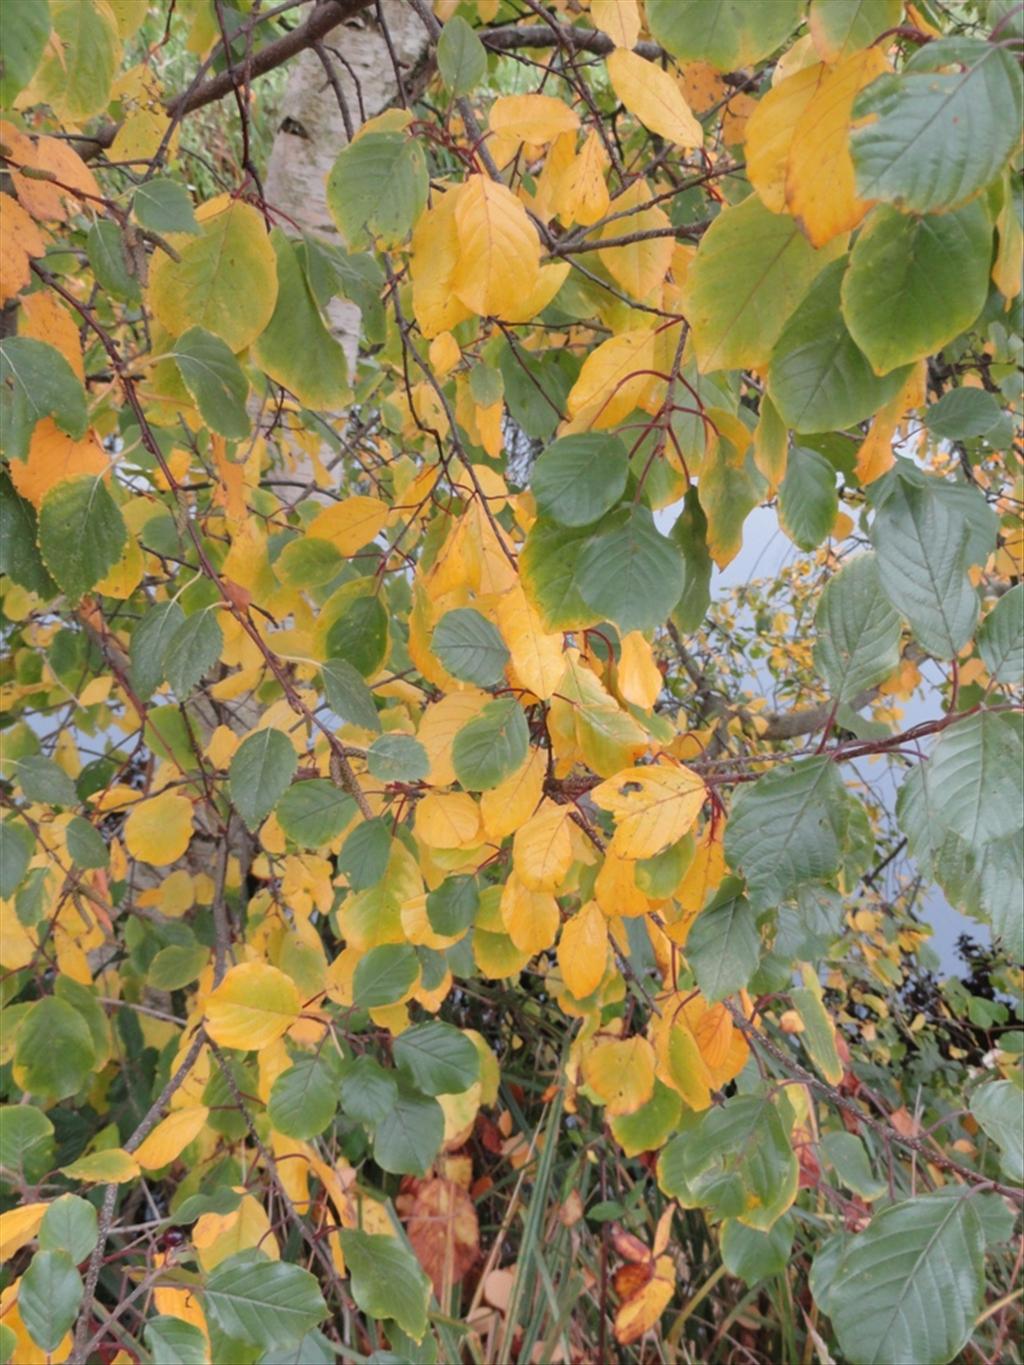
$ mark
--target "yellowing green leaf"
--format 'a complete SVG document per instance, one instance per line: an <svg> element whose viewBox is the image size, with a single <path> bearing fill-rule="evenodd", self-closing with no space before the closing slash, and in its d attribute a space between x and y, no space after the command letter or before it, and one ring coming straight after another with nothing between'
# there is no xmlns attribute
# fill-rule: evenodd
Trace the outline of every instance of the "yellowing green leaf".
<svg viewBox="0 0 1024 1365"><path fill-rule="evenodd" d="M123 1149L118 1147L101 1150L82 1157L69 1165L61 1168L61 1173L70 1179L90 1183L119 1184L137 1180L140 1174L140 1169L135 1157Z"/></svg>
<svg viewBox="0 0 1024 1365"><path fill-rule="evenodd" d="M650 1099L654 1089L655 1071L654 1049L646 1037L637 1036L627 1039L599 1042L587 1051L583 1059L582 1073L585 1083L605 1105L609 1116L633 1113Z"/></svg>
<svg viewBox="0 0 1024 1365"><path fill-rule="evenodd" d="M301 1004L295 982L282 971L265 963L254 961L239 964L231 968L206 1002L206 1029L213 1041L224 1047L249 1051L265 1047L287 1032L298 1016Z"/></svg>

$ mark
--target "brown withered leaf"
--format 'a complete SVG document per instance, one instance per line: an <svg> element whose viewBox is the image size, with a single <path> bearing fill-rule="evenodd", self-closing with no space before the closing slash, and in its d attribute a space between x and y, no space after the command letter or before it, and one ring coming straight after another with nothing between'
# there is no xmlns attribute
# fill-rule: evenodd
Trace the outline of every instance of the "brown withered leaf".
<svg viewBox="0 0 1024 1365"><path fill-rule="evenodd" d="M452 1181L435 1177L417 1182L414 1194L402 1197L402 1211L410 1244L431 1281L438 1299L443 1301L444 1288L460 1282L474 1264L479 1253L479 1224L474 1206L466 1192Z"/></svg>

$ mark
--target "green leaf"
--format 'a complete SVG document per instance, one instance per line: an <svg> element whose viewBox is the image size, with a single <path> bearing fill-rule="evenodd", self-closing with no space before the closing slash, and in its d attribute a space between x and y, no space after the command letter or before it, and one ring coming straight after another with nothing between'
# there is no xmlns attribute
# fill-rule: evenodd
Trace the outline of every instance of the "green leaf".
<svg viewBox="0 0 1024 1365"><path fill-rule="evenodd" d="M74 1323L84 1290L82 1278L67 1252L62 1250L40 1250L33 1258L18 1287L18 1312L31 1338L44 1352L51 1354L56 1351L68 1331Z"/></svg>
<svg viewBox="0 0 1024 1365"><path fill-rule="evenodd" d="M830 580L823 591L815 616L814 667L827 683L832 697L839 703L850 702L892 674L900 662L901 620L882 592L876 556L871 552L854 558Z"/></svg>
<svg viewBox="0 0 1024 1365"><path fill-rule="evenodd" d="M381 725L372 694L359 671L343 658L331 658L321 665L324 690L329 708L344 721L364 729L380 731Z"/></svg>
<svg viewBox="0 0 1024 1365"><path fill-rule="evenodd" d="M319 586L335 578L344 566L345 562L337 547L330 541L316 537L302 536L289 541L274 562L274 570L282 582L290 586L305 588Z"/></svg>
<svg viewBox="0 0 1024 1365"><path fill-rule="evenodd" d="M425 157L418 141L396 132L368 132L340 152L327 179L327 206L341 234L349 248L368 247L376 235L385 246L400 244L425 208L429 183Z"/></svg>
<svg viewBox="0 0 1024 1365"><path fill-rule="evenodd" d="M824 456L813 450L797 446L789 452L785 477L779 489L779 520L787 535L801 550L810 551L822 543L831 530L838 511L838 496L835 467Z"/></svg>
<svg viewBox="0 0 1024 1365"><path fill-rule="evenodd" d="M438 66L445 84L456 98L467 95L480 83L487 70L487 54L481 41L469 24L460 15L454 15L443 27L436 51Z"/></svg>
<svg viewBox="0 0 1024 1365"><path fill-rule="evenodd" d="M399 1076L396 1099L387 1114L377 1123L373 1136L373 1157L382 1170L395 1174L423 1175L439 1151L444 1137L444 1118L442 1110L436 1099L420 1094Z"/></svg>
<svg viewBox="0 0 1024 1365"><path fill-rule="evenodd" d="M87 256L97 282L103 290L119 299L137 303L140 298L139 281L130 269L130 262L121 230L115 223L107 219L98 219L90 228L86 238Z"/></svg>
<svg viewBox="0 0 1024 1365"><path fill-rule="evenodd" d="M804 1031L799 1035L801 1043L813 1065L830 1084L839 1085L843 1075L843 1066L839 1058L833 1025L819 993L811 984L801 987L791 988L789 993L792 1005L804 1025ZM805 967L804 972L805 981L809 969Z"/></svg>
<svg viewBox="0 0 1024 1365"><path fill-rule="evenodd" d="M529 531L520 559L520 570L524 588L540 615L546 631L578 629L595 624L600 618L584 601L577 586L576 571L580 556L590 534L589 530L567 529L539 517Z"/></svg>
<svg viewBox="0 0 1024 1365"><path fill-rule="evenodd" d="M447 877L436 889L428 893L426 900L426 914L432 929L441 935L456 935L469 928L474 921L479 905L479 889L476 877L465 875Z"/></svg>
<svg viewBox="0 0 1024 1365"><path fill-rule="evenodd" d="M726 829L725 852L729 865L744 874L755 910L775 905L797 891L802 883L830 879L839 869L842 836L848 819L842 783L831 759L814 757L775 767L738 791Z"/></svg>
<svg viewBox="0 0 1024 1365"><path fill-rule="evenodd" d="M109 6L82 5L76 0L50 0L50 11L54 29L60 40L59 56L51 50L34 78L37 97L50 104L64 120L78 124L103 111L107 105L121 50L113 9Z"/></svg>
<svg viewBox="0 0 1024 1365"><path fill-rule="evenodd" d="M270 237L276 256L279 287L277 303L271 321L253 345L253 359L271 378L294 394L304 404L315 411L338 408L349 401L348 368L344 350L325 324L304 273L295 247L280 229L274 229Z"/></svg>
<svg viewBox="0 0 1024 1365"><path fill-rule="evenodd" d="M770 212L753 193L740 204L724 208L704 235L687 277L688 315L691 321L696 356L701 372L760 366L766 364L785 324L825 265L835 258L840 244L815 251L792 216Z"/></svg>
<svg viewBox="0 0 1024 1365"><path fill-rule="evenodd" d="M388 866L392 843L391 831L388 822L381 818L363 821L350 833L343 846L337 861L338 871L345 875L351 888L356 891L367 889L377 884L384 876Z"/></svg>
<svg viewBox="0 0 1024 1365"><path fill-rule="evenodd" d="M932 816L943 828L955 834L973 848L1019 831L1024 791L1024 732L1019 715L1005 712L976 714L948 727L940 735L928 764L928 783L933 799Z"/></svg>
<svg viewBox="0 0 1024 1365"><path fill-rule="evenodd" d="M767 1232L746 1226L736 1219L728 1219L723 1223L721 1237L721 1252L723 1263L730 1274L742 1280L751 1287L767 1278L784 1272L789 1264L796 1224L791 1216L785 1215Z"/></svg>
<svg viewBox="0 0 1024 1365"><path fill-rule="evenodd" d="M953 659L973 635L979 611L979 598L967 575L967 543L970 532L962 505L949 496L946 484L934 477L922 483L901 477L897 468L871 526L871 539L876 551L881 587L895 608L906 617L919 644L938 659Z"/></svg>
<svg viewBox="0 0 1024 1365"><path fill-rule="evenodd" d="M908 216L887 205L876 206L858 235L841 288L843 316L854 340L880 375L940 350L974 322L986 302L992 246L992 226L984 202L978 199L956 211L938 215Z"/></svg>
<svg viewBox="0 0 1024 1365"><path fill-rule="evenodd" d="M686 956L703 994L708 1001L715 1002L747 986L757 967L761 951L761 943L751 905L741 893L741 885L737 879L731 877L725 881L712 901L695 919L686 942Z"/></svg>
<svg viewBox="0 0 1024 1365"><path fill-rule="evenodd" d="M497 628L477 611L467 607L448 611L442 616L434 630L431 642L431 650L453 677L485 687L495 684L501 679L511 656Z"/></svg>
<svg viewBox="0 0 1024 1365"><path fill-rule="evenodd" d="M31 338L15 336L0 340L0 448L10 459L26 459L35 424L44 417L52 416L59 428L77 440L86 433L87 417L84 388L64 356L51 345Z"/></svg>
<svg viewBox="0 0 1024 1365"><path fill-rule="evenodd" d="M888 1188L886 1183L876 1178L872 1171L867 1152L861 1139L854 1134L841 1131L825 1133L821 1140L822 1148L827 1161L832 1164L841 1182L867 1202L871 1202L885 1194Z"/></svg>
<svg viewBox="0 0 1024 1365"><path fill-rule="evenodd" d="M99 831L84 817L74 816L64 831L69 855L76 866L85 869L105 868L109 862L109 850L105 841Z"/></svg>
<svg viewBox="0 0 1024 1365"><path fill-rule="evenodd" d="M54 1125L41 1110L29 1104L0 1105L0 1164L9 1171L29 1177L36 1173L37 1167L52 1160Z"/></svg>
<svg viewBox="0 0 1024 1365"><path fill-rule="evenodd" d="M146 1322L144 1330L145 1343L155 1361L159 1361L161 1365L204 1365L208 1357L208 1347L204 1334L193 1324L169 1315L160 1315Z"/></svg>
<svg viewBox="0 0 1024 1365"><path fill-rule="evenodd" d="M98 1239L98 1220L95 1207L85 1199L70 1193L59 1197L49 1204L39 1229L39 1244L41 1249L66 1252L72 1264L77 1265L86 1259L92 1251Z"/></svg>
<svg viewBox="0 0 1024 1365"><path fill-rule="evenodd" d="M629 510L614 516L612 529L599 532L586 542L576 567L576 584L585 602L595 611L612 622L624 633L648 630L664 623L679 599L683 588L683 574L681 558L674 544L657 529L652 513L644 506L635 505Z"/></svg>
<svg viewBox="0 0 1024 1365"><path fill-rule="evenodd" d="M39 518L39 543L43 559L50 574L73 602L94 587L118 561L126 543L127 530L119 508L111 496L102 477L83 475L58 483L48 491L42 502Z"/></svg>
<svg viewBox="0 0 1024 1365"><path fill-rule="evenodd" d="M802 17L801 0L773 0L772 4L754 5L745 0L646 0L647 21L653 38L672 55L688 61L706 61L720 71L731 71L757 62L775 50L790 34Z"/></svg>
<svg viewBox="0 0 1024 1365"><path fill-rule="evenodd" d="M24 878L35 849L35 838L28 826L22 820L8 817L0 821L0 897L6 899L12 896Z"/></svg>
<svg viewBox="0 0 1024 1365"><path fill-rule="evenodd" d="M11 107L15 97L31 80L42 58L51 27L48 0L23 0L17 4L7 7L0 42L0 106Z"/></svg>
<svg viewBox="0 0 1024 1365"><path fill-rule="evenodd" d="M339 1097L338 1080L325 1060L319 1056L300 1057L293 1065L279 1075L273 1083L268 1104L268 1115L274 1129L292 1138L307 1140L323 1133L335 1116Z"/></svg>
<svg viewBox="0 0 1024 1365"><path fill-rule="evenodd" d="M68 807L76 805L78 800L74 784L69 776L56 762L41 755L29 755L12 764L13 775L26 799L33 802Z"/></svg>
<svg viewBox="0 0 1024 1365"><path fill-rule="evenodd" d="M1024 679L1024 584L1019 583L1001 597L983 621L977 635L977 647L990 676L1000 682L1015 684Z"/></svg>
<svg viewBox="0 0 1024 1365"><path fill-rule="evenodd" d="M13 1355L18 1343L17 1333L6 1323L0 1323L0 1365L9 1365L13 1360Z"/></svg>
<svg viewBox="0 0 1024 1365"><path fill-rule="evenodd" d="M214 1324L229 1337L266 1348L289 1345L299 1339L325 1317L328 1311L314 1276L297 1265L284 1261L273 1261L251 1251L244 1251L222 1261L209 1275L203 1293L204 1308Z"/></svg>
<svg viewBox="0 0 1024 1365"><path fill-rule="evenodd" d="M452 747L452 761L457 779L466 791L486 791L496 787L518 769L527 757L529 745L529 730L522 707L512 698L503 698L486 704L476 717L457 731Z"/></svg>
<svg viewBox="0 0 1024 1365"><path fill-rule="evenodd" d="M82 1088L97 1061L93 1036L83 1015L66 1001L55 996L46 996L31 1005L20 1025L15 1039L15 1064L19 1074L19 1083L27 1093L52 1100L68 1098Z"/></svg>
<svg viewBox="0 0 1024 1365"><path fill-rule="evenodd" d="M903 11L902 0L810 0L809 25L818 46L823 45L830 61L840 60L870 45L881 33L898 25Z"/></svg>
<svg viewBox="0 0 1024 1365"><path fill-rule="evenodd" d="M865 1231L852 1239L840 1260L828 1295L829 1313L845 1359L866 1365L887 1365L891 1361L948 1362L963 1348L972 1331L984 1289L984 1235L968 1193L951 1198L942 1191L889 1206L876 1214Z"/></svg>
<svg viewBox="0 0 1024 1365"><path fill-rule="evenodd" d="M900 74L884 74L862 91L854 103L850 146L855 169L858 197L886 201L909 213L944 212L966 201L997 177L1016 144L1022 109L1020 72L1009 50L981 39L953 38L928 43L907 62ZM964 70L942 70L963 65Z"/></svg>
<svg viewBox="0 0 1024 1365"><path fill-rule="evenodd" d="M351 1291L359 1308L372 1318L392 1320L416 1342L422 1341L427 1329L427 1313L431 1292L430 1281L416 1258L408 1248L394 1236L372 1235L356 1229L343 1229L339 1234L345 1261L351 1276Z"/></svg>
<svg viewBox="0 0 1024 1365"><path fill-rule="evenodd" d="M33 504L17 495L6 473L0 476L0 572L9 576L12 581L45 599L58 595L58 589L44 566L38 547L37 515Z"/></svg>
<svg viewBox="0 0 1024 1365"><path fill-rule="evenodd" d="M144 227L160 234L175 233L199 234L200 228L195 218L191 196L185 186L171 178L154 178L138 186L133 196L132 210L137 221Z"/></svg>
<svg viewBox="0 0 1024 1365"><path fill-rule="evenodd" d="M332 624L326 634L325 651L331 660L339 658L349 663L364 679L376 673L386 657L389 639L388 614L383 602L374 594L363 592L351 599L338 618ZM379 722L372 727L379 728Z"/></svg>
<svg viewBox="0 0 1024 1365"><path fill-rule="evenodd" d="M200 944L192 946L172 944L161 949L153 958L146 976L147 984L158 990L179 990L196 980L210 959L210 949Z"/></svg>
<svg viewBox="0 0 1024 1365"><path fill-rule="evenodd" d="M164 675L180 701L184 701L203 677L219 660L224 643L223 633L213 607L202 608L186 618L177 628L167 644L164 657Z"/></svg>
<svg viewBox="0 0 1024 1365"><path fill-rule="evenodd" d="M393 1050L395 1062L399 1069L408 1073L419 1090L428 1095L455 1094L465 1091L480 1077L480 1057L472 1041L457 1029L440 1021L432 1020L406 1030L395 1039Z"/></svg>
<svg viewBox="0 0 1024 1365"><path fill-rule="evenodd" d="M710 588L712 561L707 546L707 519L700 504L698 490L691 486L687 491L683 507L670 532L670 537L681 552L683 569L683 591L672 613L673 621L682 634L689 634L696 630L704 620L710 605Z"/></svg>
<svg viewBox="0 0 1024 1365"><path fill-rule="evenodd" d="M355 801L327 779L314 778L293 783L285 792L277 804L275 814L286 837L301 848L311 849L322 848L333 841L349 823L355 813Z"/></svg>
<svg viewBox="0 0 1024 1365"><path fill-rule="evenodd" d="M1001 1163L1008 1177L1016 1183L1024 1182L1024 1134L1021 1123L1022 1096L1018 1087L1010 1080L995 1080L981 1086L973 1093L969 1109L986 1134L996 1142L1001 1149Z"/></svg>
<svg viewBox="0 0 1024 1365"><path fill-rule="evenodd" d="M386 783L399 782L416 782L426 778L430 768L429 758L423 745L413 736L399 733L389 733L381 736L372 743L367 753L367 766L370 774L378 780Z"/></svg>
<svg viewBox="0 0 1024 1365"><path fill-rule="evenodd" d="M910 371L905 367L879 378L851 336L840 309L840 290L846 262L838 259L819 275L802 303L783 328L773 352L768 371L768 387L773 402L786 425L800 434L849 428L871 416L900 390Z"/></svg>
<svg viewBox="0 0 1024 1365"><path fill-rule="evenodd" d="M625 489L628 470L628 453L620 437L606 433L589 432L567 436L555 441L538 459L531 473L530 483L540 514L568 528L591 525L617 504Z"/></svg>
<svg viewBox="0 0 1024 1365"><path fill-rule="evenodd" d="M248 736L236 751L229 768L229 783L231 800L249 829L254 831L272 810L290 784L297 768L298 759L292 744L283 732L271 726Z"/></svg>
<svg viewBox="0 0 1024 1365"><path fill-rule="evenodd" d="M250 385L233 353L223 340L201 327L196 326L187 330L174 342L170 353L176 363L184 383L195 402L204 421L211 430L233 441L243 440L250 434L251 424L246 406Z"/></svg>
<svg viewBox="0 0 1024 1365"><path fill-rule="evenodd" d="M405 996L413 986L419 974L419 963L415 950L410 944L381 944L367 951L357 964L353 980L354 1005L358 1008L367 1009L394 1004Z"/></svg>
<svg viewBox="0 0 1024 1365"><path fill-rule="evenodd" d="M133 686L140 699L146 702L159 685L166 680L165 660L171 640L186 620L183 610L175 600L149 607L136 627L131 640L131 665Z"/></svg>
<svg viewBox="0 0 1024 1365"><path fill-rule="evenodd" d="M373 1125L382 1121L394 1106L397 1096L395 1073L387 1071L370 1056L364 1055L344 1064L341 1075L341 1106L346 1116L358 1122Z"/></svg>
<svg viewBox="0 0 1024 1365"><path fill-rule="evenodd" d="M961 440L979 437L989 438L989 444L999 444L1002 429L1011 426L1003 409L993 394L981 389L963 387L950 390L936 403L928 407L925 413L925 424L934 435L950 440Z"/></svg>

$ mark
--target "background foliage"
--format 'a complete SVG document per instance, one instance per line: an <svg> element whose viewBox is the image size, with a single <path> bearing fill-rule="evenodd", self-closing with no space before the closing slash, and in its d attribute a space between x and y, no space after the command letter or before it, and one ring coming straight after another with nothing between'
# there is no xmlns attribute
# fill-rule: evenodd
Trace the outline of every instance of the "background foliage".
<svg viewBox="0 0 1024 1365"><path fill-rule="evenodd" d="M2 16L0 429L3 470L0 1361L239 1361L1018 1361L1024 1128L1021 1121L1022 793L1021 8L1000 0L462 0L364 6L358 1L10 0ZM342 121L319 235L263 190L286 79L300 62ZM364 122L346 57L366 33L383 34L396 106ZM954 913L964 920L961 975L929 939ZM763 575L749 549L777 529L793 548ZM398 27L415 21L423 59L396 71Z"/></svg>

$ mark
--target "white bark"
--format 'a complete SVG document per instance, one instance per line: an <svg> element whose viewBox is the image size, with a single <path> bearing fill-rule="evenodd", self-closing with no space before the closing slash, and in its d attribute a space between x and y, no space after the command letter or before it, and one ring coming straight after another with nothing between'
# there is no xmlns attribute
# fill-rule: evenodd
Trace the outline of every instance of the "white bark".
<svg viewBox="0 0 1024 1365"><path fill-rule="evenodd" d="M326 178L337 155L349 140L337 95L316 52L307 50L297 57L290 74L283 101L281 126L275 138L265 180L265 198L304 230L329 240L340 241L326 204ZM395 103L400 97L398 78L374 9L369 8L328 34L323 45L344 98L353 130ZM425 61L430 39L408 0L382 0L381 10L406 90L415 85L415 74ZM351 373L355 370L360 322L359 308L347 300L335 299L328 309L330 326L345 350Z"/></svg>

